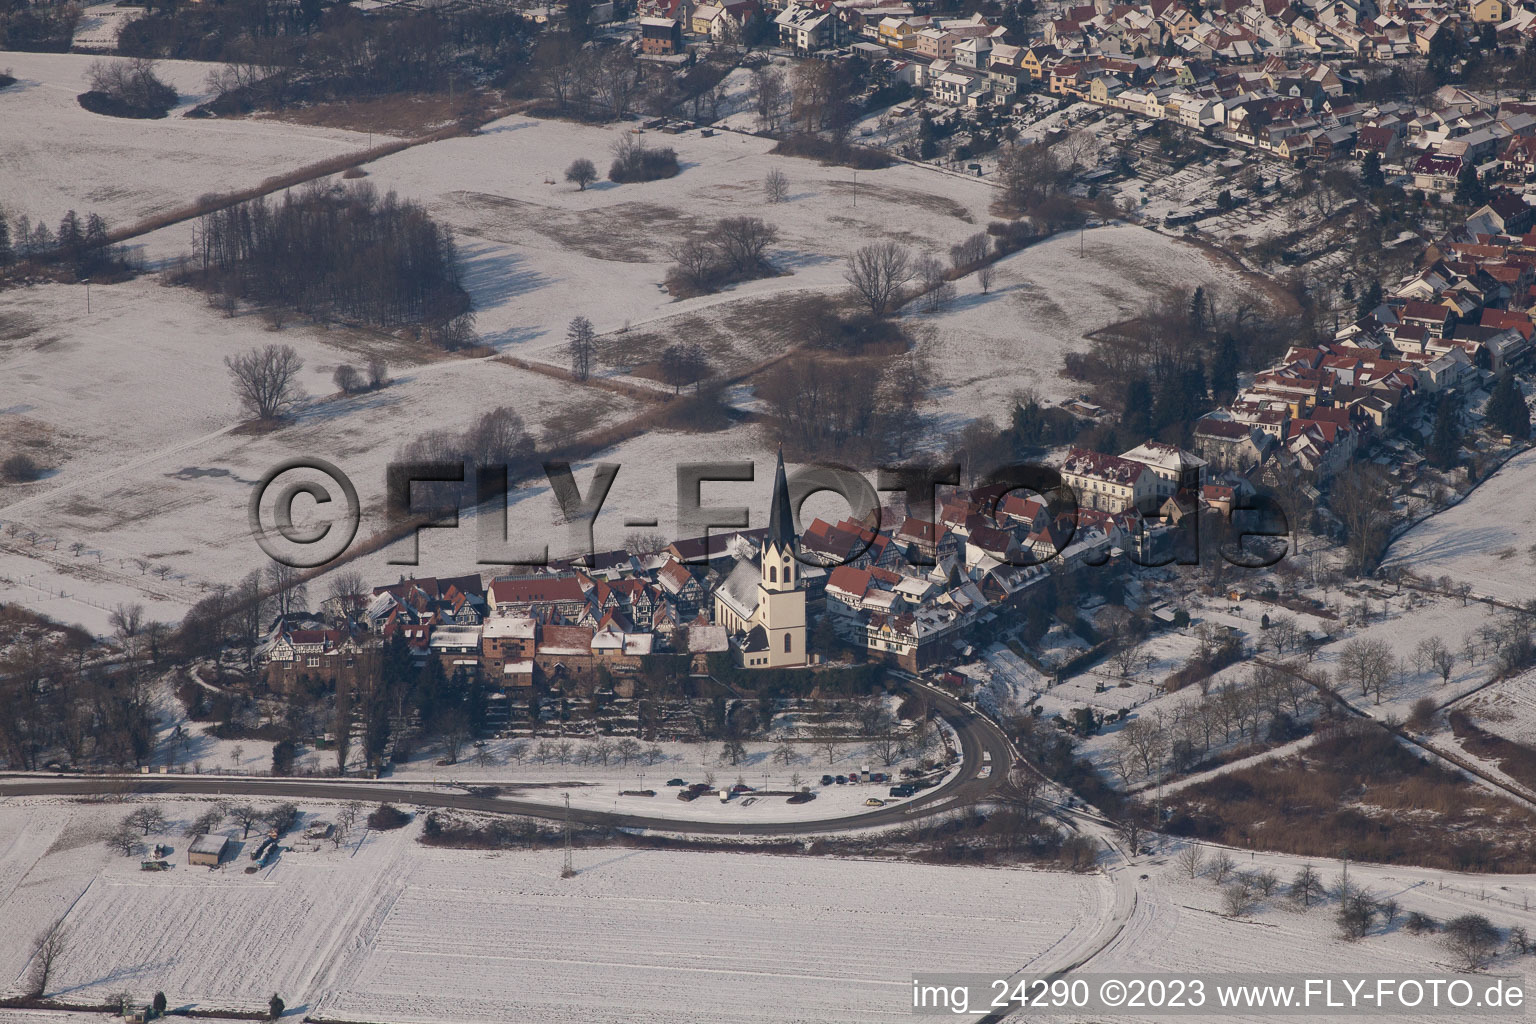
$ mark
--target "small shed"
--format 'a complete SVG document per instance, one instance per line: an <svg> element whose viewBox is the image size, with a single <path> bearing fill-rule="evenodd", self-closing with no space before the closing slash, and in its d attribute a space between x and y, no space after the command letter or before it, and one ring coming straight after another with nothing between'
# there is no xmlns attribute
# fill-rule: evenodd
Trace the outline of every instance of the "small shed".
<svg viewBox="0 0 1536 1024"><path fill-rule="evenodd" d="M188 863L194 865L218 866L226 854L230 841L224 836L205 834L198 834L192 841L188 848Z"/></svg>

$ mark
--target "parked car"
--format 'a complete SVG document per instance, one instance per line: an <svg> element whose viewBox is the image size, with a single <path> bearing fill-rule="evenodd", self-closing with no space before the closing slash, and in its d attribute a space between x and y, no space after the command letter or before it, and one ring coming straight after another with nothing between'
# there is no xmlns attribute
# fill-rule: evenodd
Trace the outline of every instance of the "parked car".
<svg viewBox="0 0 1536 1024"><path fill-rule="evenodd" d="M870 797L863 804L868 807L881 807L885 805L885 801L878 798Z"/></svg>
<svg viewBox="0 0 1536 1024"><path fill-rule="evenodd" d="M738 783L731 787L730 792L734 794L740 793L751 792L754 790L749 786L743 783Z"/></svg>
<svg viewBox="0 0 1536 1024"><path fill-rule="evenodd" d="M839 785L845 785L848 781L847 777L843 775L839 775L835 777L835 783Z"/></svg>
<svg viewBox="0 0 1536 1024"><path fill-rule="evenodd" d="M834 777L829 774L824 774L821 778L821 785L826 786L834 785Z"/></svg>
<svg viewBox="0 0 1536 1024"><path fill-rule="evenodd" d="M859 774L856 772L851 772L848 776L848 781L855 784L859 782Z"/></svg>
<svg viewBox="0 0 1536 1024"><path fill-rule="evenodd" d="M670 780L665 784L669 787L681 787L686 786L686 781L678 777Z"/></svg>
<svg viewBox="0 0 1536 1024"><path fill-rule="evenodd" d="M879 772L874 772L869 775L869 781L873 783L883 783L887 781L887 774Z"/></svg>
<svg viewBox="0 0 1536 1024"><path fill-rule="evenodd" d="M890 788L889 795L894 798L903 798L912 796L916 790L909 784L899 784Z"/></svg>

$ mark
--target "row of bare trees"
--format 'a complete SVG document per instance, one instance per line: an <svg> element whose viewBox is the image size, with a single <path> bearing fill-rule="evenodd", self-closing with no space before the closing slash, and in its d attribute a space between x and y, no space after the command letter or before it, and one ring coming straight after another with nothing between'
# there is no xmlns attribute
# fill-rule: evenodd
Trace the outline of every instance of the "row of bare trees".
<svg viewBox="0 0 1536 1024"><path fill-rule="evenodd" d="M1321 705L1315 687L1291 671L1259 664L1243 682L1227 682L1212 688L1197 701L1175 706L1171 711L1156 707L1128 720L1118 731L1110 751L1109 766L1127 787L1140 780L1156 780L1166 771L1183 772L1194 766L1216 747L1237 740L1254 745L1265 739L1279 743L1303 735L1305 723Z"/></svg>

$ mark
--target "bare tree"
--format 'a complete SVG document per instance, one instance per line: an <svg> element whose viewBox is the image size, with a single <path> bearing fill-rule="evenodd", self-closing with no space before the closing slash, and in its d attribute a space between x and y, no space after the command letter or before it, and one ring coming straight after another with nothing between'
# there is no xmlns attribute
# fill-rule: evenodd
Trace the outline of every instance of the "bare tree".
<svg viewBox="0 0 1536 1024"><path fill-rule="evenodd" d="M1310 907L1311 903L1323 898L1325 889L1321 878L1310 864L1304 864L1297 872L1290 883L1288 895L1293 902L1301 904L1304 908Z"/></svg>
<svg viewBox="0 0 1536 1024"><path fill-rule="evenodd" d="M767 266L766 249L778 239L778 230L757 217L742 216L722 219L716 223L714 242L727 266L740 273L754 273Z"/></svg>
<svg viewBox="0 0 1536 1024"><path fill-rule="evenodd" d="M578 158L569 165L565 172L565 180L569 183L577 184L580 192L598 180L598 173L594 163L588 158Z"/></svg>
<svg viewBox="0 0 1536 1024"><path fill-rule="evenodd" d="M329 586L329 597L340 606L343 616L349 619L355 614L362 600L368 592L362 574L355 570L347 569L335 573L331 578Z"/></svg>
<svg viewBox="0 0 1536 1024"><path fill-rule="evenodd" d="M643 751L642 745L632 737L624 737L618 741L615 747L615 751L621 761L622 765L627 767L632 761L638 759Z"/></svg>
<svg viewBox="0 0 1536 1024"><path fill-rule="evenodd" d="M1253 909L1254 901L1252 892L1248 884L1240 879L1224 887L1222 893L1222 901L1225 915L1233 918L1245 916Z"/></svg>
<svg viewBox="0 0 1536 1024"><path fill-rule="evenodd" d="M1441 676L1443 685L1448 684L1449 677L1457 662L1457 655L1438 637L1430 637L1421 641L1415 650L1415 656L1422 659L1427 666Z"/></svg>
<svg viewBox="0 0 1536 1024"><path fill-rule="evenodd" d="M351 394L362 389L363 377L355 367L349 364L341 364L334 370L332 378L333 382L340 391L345 394Z"/></svg>
<svg viewBox="0 0 1536 1024"><path fill-rule="evenodd" d="M1179 852L1176 858L1176 864L1193 880L1200 872L1204 858L1203 849L1199 846L1192 843Z"/></svg>
<svg viewBox="0 0 1536 1024"><path fill-rule="evenodd" d="M955 288L952 282L948 280L946 270L941 261L930 254L926 253L917 257L913 264L915 275L919 281L922 311L928 313L937 313L943 311L955 298Z"/></svg>
<svg viewBox="0 0 1536 1024"><path fill-rule="evenodd" d="M125 822L105 837L107 846L124 856L132 856L139 848L139 838L134 831L131 825Z"/></svg>
<svg viewBox="0 0 1536 1024"><path fill-rule="evenodd" d="M995 265L988 263L979 267L976 274L978 284L984 294L989 293L991 287L994 282L995 276Z"/></svg>
<svg viewBox="0 0 1536 1024"><path fill-rule="evenodd" d="M1360 687L1363 696L1375 692L1376 703L1380 703L1382 692L1392 679L1394 662L1391 649L1384 641L1356 639L1347 643L1341 648L1338 660L1340 675Z"/></svg>
<svg viewBox="0 0 1536 1024"><path fill-rule="evenodd" d="M672 246L668 251L685 283L696 290L703 291L711 288L716 275L717 252L714 246L699 238L688 238Z"/></svg>
<svg viewBox="0 0 1536 1024"><path fill-rule="evenodd" d="M986 259L989 249L989 237L986 232L978 232L951 247L950 252L951 261L955 270L963 273L975 267Z"/></svg>
<svg viewBox="0 0 1536 1024"><path fill-rule="evenodd" d="M1235 868L1235 863L1230 855L1225 851L1219 851L1211 860L1211 876L1218 885L1224 884L1227 878Z"/></svg>
<svg viewBox="0 0 1536 1024"><path fill-rule="evenodd" d="M764 191L767 202L771 204L780 204L787 201L789 192L789 181L783 171L777 168L769 169L764 180Z"/></svg>
<svg viewBox="0 0 1536 1024"><path fill-rule="evenodd" d="M875 316L885 316L899 304L902 289L912 276L912 261L909 251L894 241L885 241L862 247L853 254L843 276Z"/></svg>
<svg viewBox="0 0 1536 1024"><path fill-rule="evenodd" d="M223 811L216 809L211 809L190 822L184 831L184 835L190 837L210 833L217 829L224 817Z"/></svg>
<svg viewBox="0 0 1536 1024"><path fill-rule="evenodd" d="M771 131L775 129L783 115L788 98L788 92L782 71L770 65L754 70L751 85L751 97L762 130Z"/></svg>
<svg viewBox="0 0 1536 1024"><path fill-rule="evenodd" d="M1485 916L1476 914L1465 914L1446 922L1443 933L1442 942L1467 970L1477 970L1487 965L1496 955L1501 939L1499 931Z"/></svg>
<svg viewBox="0 0 1536 1024"><path fill-rule="evenodd" d="M1123 724L1115 742L1137 765L1145 777L1151 778L1161 766L1169 751L1169 743L1166 729L1151 719L1137 717Z"/></svg>
<svg viewBox="0 0 1536 1024"><path fill-rule="evenodd" d="M150 832L161 829L165 823L164 813L156 806L146 806L133 811L125 820L124 824L131 827L141 829L144 836L148 836Z"/></svg>
<svg viewBox="0 0 1536 1024"><path fill-rule="evenodd" d="M1341 934L1348 939L1357 939L1363 937L1369 930L1375 919L1378 907L1375 898L1364 892L1349 892L1342 897L1336 918Z"/></svg>
<svg viewBox="0 0 1536 1024"><path fill-rule="evenodd" d="M252 828L262 820L263 811L250 804L238 804L229 808L228 814L231 820L242 828L242 840L248 837Z"/></svg>
<svg viewBox="0 0 1536 1024"><path fill-rule="evenodd" d="M822 722L810 726L809 732L817 747L826 752L828 765L834 763L845 738L842 729L834 723Z"/></svg>
<svg viewBox="0 0 1536 1024"><path fill-rule="evenodd" d="M258 420L274 420L283 418L292 412L305 397L297 379L304 363L291 346L274 344L225 359L237 397L245 409Z"/></svg>
<svg viewBox="0 0 1536 1024"><path fill-rule="evenodd" d="M590 376L593 363L597 353L596 333L590 320L584 316L577 316L569 322L567 334L567 348L571 359L573 374L580 380L587 380Z"/></svg>
<svg viewBox="0 0 1536 1024"><path fill-rule="evenodd" d="M374 356L369 359L367 368L369 388L376 389L381 387L388 382L388 370L387 363L382 357Z"/></svg>
<svg viewBox="0 0 1536 1024"><path fill-rule="evenodd" d="M33 998L42 998L46 993L48 984L58 962L69 947L69 934L61 919L36 937L27 967L27 992Z"/></svg>

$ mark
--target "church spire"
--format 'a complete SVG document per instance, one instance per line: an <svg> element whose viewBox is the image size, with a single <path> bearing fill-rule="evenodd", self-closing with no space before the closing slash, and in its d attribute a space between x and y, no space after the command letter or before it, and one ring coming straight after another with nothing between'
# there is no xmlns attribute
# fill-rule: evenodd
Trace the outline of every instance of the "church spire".
<svg viewBox="0 0 1536 1024"><path fill-rule="evenodd" d="M785 549L793 548L796 541L793 510L789 498L782 448L780 447L777 459L769 525L766 543Z"/></svg>

